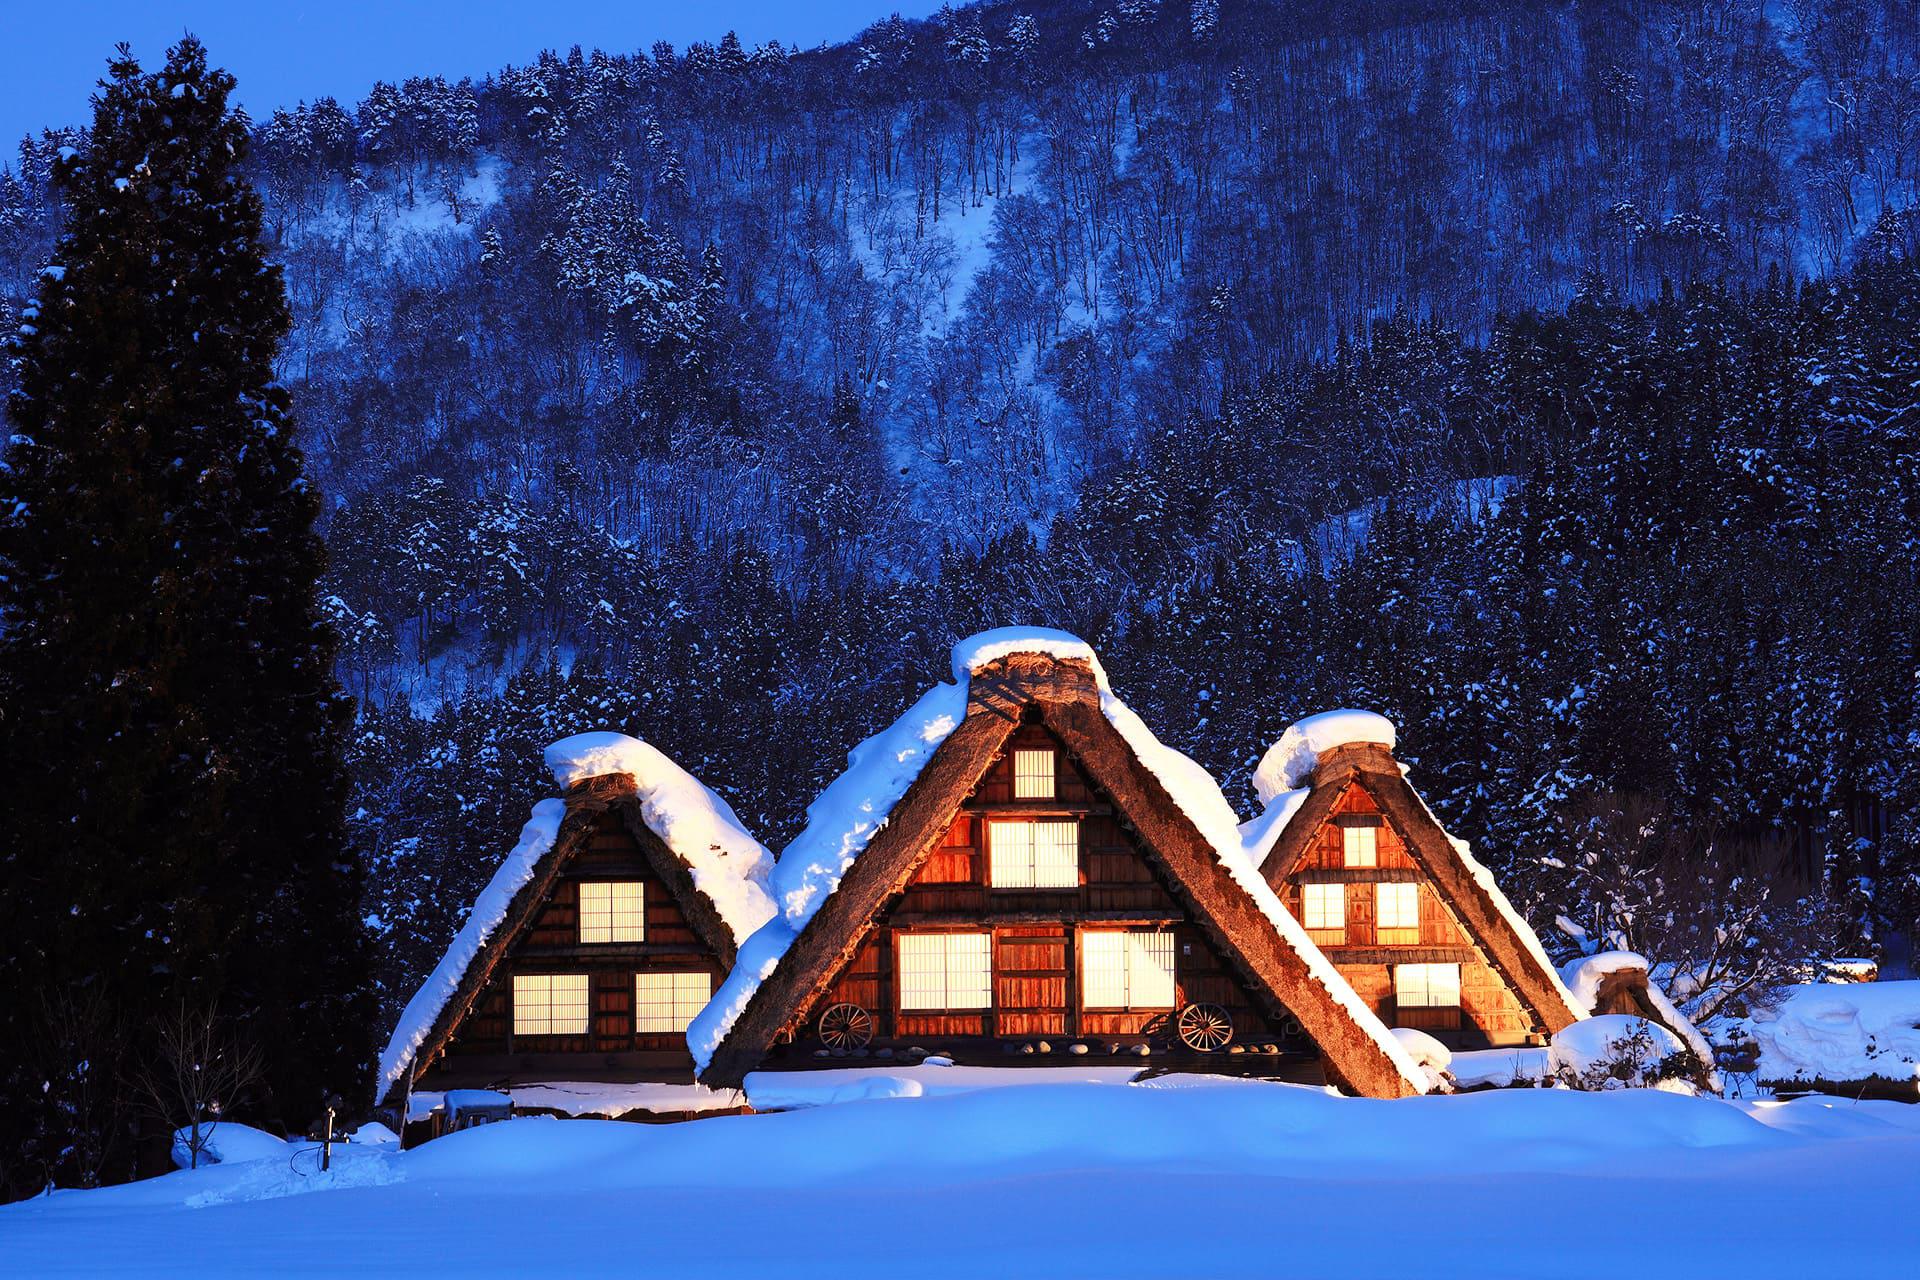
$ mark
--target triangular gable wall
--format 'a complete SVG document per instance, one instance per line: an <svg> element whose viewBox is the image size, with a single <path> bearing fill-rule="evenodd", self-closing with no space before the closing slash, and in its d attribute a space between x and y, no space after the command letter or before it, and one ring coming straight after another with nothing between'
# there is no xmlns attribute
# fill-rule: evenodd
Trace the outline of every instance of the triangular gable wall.
<svg viewBox="0 0 1920 1280"><path fill-rule="evenodd" d="M502 922L494 929L468 966L402 1073L386 1088L380 1105L396 1107L470 1016L499 963L536 919L569 863L591 838L601 814L614 810L696 934L725 967L734 963L737 941L710 901L695 885L688 867L643 820L636 781L624 773L581 780L567 790L565 816L550 848L537 861L528 879L515 895Z"/></svg>
<svg viewBox="0 0 1920 1280"><path fill-rule="evenodd" d="M1276 1016L1290 1012L1321 1051L1328 1077L1358 1093L1379 1097L1406 1096L1424 1089L1381 1044L1385 1029L1362 1027L1356 1018L1373 1016L1353 1002L1345 1005L1314 971L1307 958L1282 937L1253 896L1232 874L1216 851L1102 710L1096 677L1087 661L1016 652L992 662L972 675L965 718L939 746L878 831L752 995L700 1074L703 1084L736 1087L852 957L876 911L903 889L1030 708L1078 761L1091 781L1108 795L1218 949L1241 970L1249 991ZM1345 985L1323 962L1325 979Z"/></svg>
<svg viewBox="0 0 1920 1280"><path fill-rule="evenodd" d="M1273 845L1261 867L1263 877L1276 888L1283 884L1334 814L1337 805L1350 786L1363 789L1396 833L1475 948L1550 1035L1582 1018L1527 926L1498 904L1489 885L1482 882L1409 783L1388 750L1380 745L1355 743L1324 752L1313 774L1311 791Z"/></svg>

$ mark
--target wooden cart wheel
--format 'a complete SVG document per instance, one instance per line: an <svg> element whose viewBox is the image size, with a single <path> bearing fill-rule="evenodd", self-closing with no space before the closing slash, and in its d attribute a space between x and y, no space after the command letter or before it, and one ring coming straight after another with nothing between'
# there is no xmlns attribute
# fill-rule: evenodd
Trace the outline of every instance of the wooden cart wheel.
<svg viewBox="0 0 1920 1280"><path fill-rule="evenodd" d="M852 1049L866 1046L873 1038L873 1021L866 1009L851 1003L837 1003L824 1010L818 1019L818 1033L822 1042L831 1049Z"/></svg>
<svg viewBox="0 0 1920 1280"><path fill-rule="evenodd" d="M1176 1020L1176 1031L1179 1038L1186 1046L1196 1051L1205 1052L1217 1051L1226 1047L1232 1040L1234 1031L1231 1018L1227 1011L1217 1005L1201 1003L1188 1005L1181 1009Z"/></svg>

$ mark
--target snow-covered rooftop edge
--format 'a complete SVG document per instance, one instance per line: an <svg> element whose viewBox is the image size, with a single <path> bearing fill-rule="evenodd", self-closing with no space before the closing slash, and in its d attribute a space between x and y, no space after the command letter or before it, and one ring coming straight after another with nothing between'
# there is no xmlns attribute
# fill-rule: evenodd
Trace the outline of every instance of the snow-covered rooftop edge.
<svg viewBox="0 0 1920 1280"><path fill-rule="evenodd" d="M536 865L552 847L565 814L565 801L552 797L535 804L518 840L475 901L474 906L437 966L408 1002L381 1056L374 1100L377 1105L408 1067L473 961L506 914L513 899L530 878Z"/></svg>
<svg viewBox="0 0 1920 1280"><path fill-rule="evenodd" d="M593 732L562 739L546 748L543 759L561 788L592 777L623 773L634 777L644 822L688 865L695 887L709 899L736 940L744 939L776 914L767 886L773 855L746 831L727 803L661 752L638 738L614 732ZM474 903L473 909L435 968L406 1006L381 1057L375 1095L377 1103L406 1070L472 963L507 914L510 905L554 842L565 815L565 801L552 797L536 804L516 843Z"/></svg>
<svg viewBox="0 0 1920 1280"><path fill-rule="evenodd" d="M953 647L953 681L932 687L895 722L851 751L847 769L809 806L807 826L782 854L771 877L780 912L743 945L733 970L688 1030L689 1048L703 1071L746 1005L887 818L933 754L965 717L970 676L992 661L1016 653L1041 653L1088 662L1094 671L1102 711L1213 848L1221 863L1258 905L1281 937L1303 957L1311 974L1350 1015L1418 1092L1430 1088L1430 1078L1307 936L1263 878L1243 847L1237 817L1212 775L1194 761L1162 743L1112 690L1090 644L1066 632L1044 628L1002 628L978 634Z"/></svg>
<svg viewBox="0 0 1920 1280"><path fill-rule="evenodd" d="M695 886L713 905L738 944L767 922L777 910L766 885L774 863L773 855L745 829L727 802L656 748L638 738L615 732L590 732L563 739L546 748L543 760L563 789L588 778L620 773L633 777L644 823L688 866Z"/></svg>
<svg viewBox="0 0 1920 1280"><path fill-rule="evenodd" d="M1397 743L1397 728L1385 716L1361 710L1343 709L1313 715L1291 725L1264 755L1252 781L1264 809L1259 816L1240 826L1239 833L1248 861L1257 871L1311 792L1309 784L1320 754L1354 742L1378 743L1391 750ZM1408 785L1423 809L1456 851L1467 870L1548 977L1555 992L1575 1021L1589 1017L1589 1009L1568 989L1532 927L1508 899L1489 870L1473 856L1470 843L1450 834L1415 786ZM1403 777L1411 771L1401 763Z"/></svg>

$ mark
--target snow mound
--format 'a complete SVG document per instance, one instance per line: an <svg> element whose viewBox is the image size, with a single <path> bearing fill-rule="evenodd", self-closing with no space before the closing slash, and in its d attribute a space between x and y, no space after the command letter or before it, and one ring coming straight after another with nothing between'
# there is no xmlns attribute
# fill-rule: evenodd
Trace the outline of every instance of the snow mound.
<svg viewBox="0 0 1920 1280"><path fill-rule="evenodd" d="M259 1129L232 1121L223 1121L201 1129L204 1141L198 1162L202 1168L210 1164L234 1165L262 1159L285 1158L297 1145ZM171 1157L177 1168L189 1168L194 1164L190 1147L191 1129L183 1127L175 1130Z"/></svg>
<svg viewBox="0 0 1920 1280"><path fill-rule="evenodd" d="M347 1138L352 1144L364 1145L397 1146L402 1139L391 1128L378 1121L368 1121L350 1133Z"/></svg>
<svg viewBox="0 0 1920 1280"><path fill-rule="evenodd" d="M1262 757L1253 777L1253 784L1262 806L1270 806L1277 796L1307 786L1321 754L1348 743L1378 743L1392 750L1397 740L1395 726L1383 716L1363 710L1341 709L1310 716L1290 726Z"/></svg>
<svg viewBox="0 0 1920 1280"><path fill-rule="evenodd" d="M1246 852L1237 817L1212 776L1193 760L1163 744L1111 689L1090 644L1066 632L1044 628L1004 628L981 633L957 643L952 652L953 682L931 688L888 728L862 742L848 756L848 767L808 808L808 825L780 855L771 878L778 914L743 944L734 967L713 998L689 1026L688 1044L697 1066L703 1071L753 995L876 834L937 749L965 718L970 677L989 663L1016 653L1037 653L1089 662L1094 672L1102 712L1214 850L1217 860L1253 899L1281 937L1303 957L1311 973L1416 1088L1430 1080L1293 919Z"/></svg>
<svg viewBox="0 0 1920 1280"><path fill-rule="evenodd" d="M476 901L474 907L437 966L406 1005L381 1057L375 1092L376 1105L397 1080L422 1044L478 952L505 917L512 900L530 878L537 863L551 849L565 815L564 801L548 798L536 804L517 841Z"/></svg>
<svg viewBox="0 0 1920 1280"><path fill-rule="evenodd" d="M1768 1082L1889 1080L1905 1082L1920 1080L1920 979L1866 983L1812 984L1784 987L1773 1001L1736 1024L1750 1035L1759 1048L1758 1078Z"/></svg>
<svg viewBox="0 0 1920 1280"><path fill-rule="evenodd" d="M1147 1068L1110 1066L1029 1068L939 1065L931 1059L924 1063L907 1066L752 1072L744 1080L748 1100L756 1112L782 1111L878 1099L944 1097L998 1088L1131 1083Z"/></svg>
<svg viewBox="0 0 1920 1280"><path fill-rule="evenodd" d="M1397 1027L1391 1029L1392 1035L1419 1065L1437 1071L1445 1071L1450 1065L1454 1056L1451 1050L1436 1038L1416 1028Z"/></svg>
<svg viewBox="0 0 1920 1280"><path fill-rule="evenodd" d="M1454 1053L1448 1072L1459 1089L1507 1088L1517 1084L1538 1086L1546 1083L1552 1074L1553 1066L1551 1050L1544 1046L1512 1046L1508 1047Z"/></svg>
<svg viewBox="0 0 1920 1280"><path fill-rule="evenodd" d="M320 1192L393 1185L405 1180L404 1156L395 1148L376 1146L356 1148L350 1144L337 1144L332 1150L329 1169L323 1171L319 1143L284 1143L278 1159L258 1159L228 1170L226 1162L214 1169L172 1176L200 1189L190 1192L180 1203L189 1210L276 1200ZM233 1275L258 1271L258 1258L251 1267L236 1268Z"/></svg>
<svg viewBox="0 0 1920 1280"><path fill-rule="evenodd" d="M1716 1056L1711 1044L1651 977L1652 967L1644 956L1629 951L1608 951L1570 961L1561 971L1562 981L1582 1013L1594 1013L1599 990L1605 977L1616 972L1640 970L1650 975L1644 991L1647 999L1662 1023L1682 1039L1707 1071L1708 1083L1718 1091L1720 1080L1715 1066Z"/></svg>
<svg viewBox="0 0 1920 1280"><path fill-rule="evenodd" d="M622 1083L555 1081L511 1086L507 1091L516 1110L550 1111L569 1116L596 1116L614 1119L633 1113L660 1114L696 1113L735 1109L745 1104L745 1096L736 1090L713 1090L697 1084L654 1082Z"/></svg>
<svg viewBox="0 0 1920 1280"><path fill-rule="evenodd" d="M766 885L774 861L770 852L746 831L726 801L650 744L627 734L595 731L566 738L547 747L543 759L562 788L592 777L622 773L634 778L645 823L688 865L695 886L710 900L738 943L772 918L776 911Z"/></svg>
<svg viewBox="0 0 1920 1280"><path fill-rule="evenodd" d="M1598 1015L1570 1025L1552 1037L1551 1059L1554 1066L1583 1076L1630 1064L1636 1073L1648 1071L1673 1054L1683 1052L1687 1047L1676 1035L1663 1026L1633 1015Z"/></svg>

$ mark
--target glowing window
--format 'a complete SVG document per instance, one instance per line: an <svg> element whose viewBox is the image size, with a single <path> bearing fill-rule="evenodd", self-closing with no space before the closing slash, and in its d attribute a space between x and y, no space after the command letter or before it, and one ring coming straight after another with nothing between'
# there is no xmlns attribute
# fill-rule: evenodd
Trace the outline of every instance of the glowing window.
<svg viewBox="0 0 1920 1280"><path fill-rule="evenodd" d="M1344 931L1346 924L1345 885L1310 883L1302 886L1303 925L1310 930Z"/></svg>
<svg viewBox="0 0 1920 1280"><path fill-rule="evenodd" d="M1017 749L1014 753L1014 783L1013 794L1015 799L1050 799L1056 796L1055 754L1052 749Z"/></svg>
<svg viewBox="0 0 1920 1280"><path fill-rule="evenodd" d="M897 938L900 1009L909 1011L932 1010L970 1010L991 1008L990 935L985 933L902 933Z"/></svg>
<svg viewBox="0 0 1920 1280"><path fill-rule="evenodd" d="M1376 885L1376 925L1382 929L1419 929L1419 886L1415 883L1381 883Z"/></svg>
<svg viewBox="0 0 1920 1280"><path fill-rule="evenodd" d="M589 1025L589 981L586 974L573 975L516 975L513 980L513 1022L515 1035L577 1035L586 1033Z"/></svg>
<svg viewBox="0 0 1920 1280"><path fill-rule="evenodd" d="M1394 967L1395 995L1398 1008L1457 1008L1460 1003L1460 978L1458 964L1403 964Z"/></svg>
<svg viewBox="0 0 1920 1280"><path fill-rule="evenodd" d="M1348 867L1373 867L1377 865L1377 828L1373 826L1346 826L1342 828L1344 865Z"/></svg>
<svg viewBox="0 0 1920 1280"><path fill-rule="evenodd" d="M623 882L582 882L579 886L579 940L583 943L634 942L644 941L644 885L640 881Z"/></svg>
<svg viewBox="0 0 1920 1280"><path fill-rule="evenodd" d="M711 997L711 977L705 972L637 973L634 1024L635 1032L684 1032L694 1017Z"/></svg>
<svg viewBox="0 0 1920 1280"><path fill-rule="evenodd" d="M1174 942L1172 933L1163 932L1099 930L1080 934L1082 966L1082 1007L1089 1008L1171 1009L1175 1005Z"/></svg>
<svg viewBox="0 0 1920 1280"><path fill-rule="evenodd" d="M988 823L990 885L1002 888L1078 888L1078 822L1071 820L1007 820Z"/></svg>

